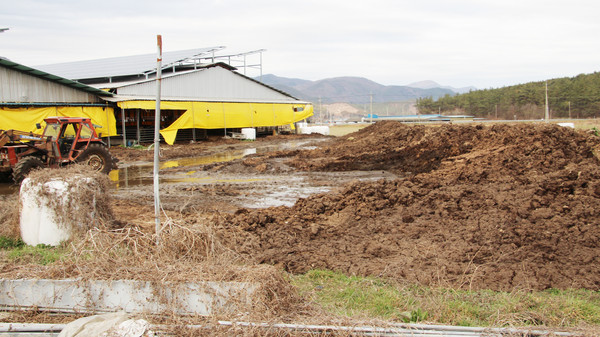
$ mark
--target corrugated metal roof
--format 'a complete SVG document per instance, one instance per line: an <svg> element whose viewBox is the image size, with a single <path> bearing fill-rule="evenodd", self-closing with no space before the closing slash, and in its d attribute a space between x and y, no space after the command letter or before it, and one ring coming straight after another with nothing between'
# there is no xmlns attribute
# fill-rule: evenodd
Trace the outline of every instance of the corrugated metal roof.
<svg viewBox="0 0 600 337"><path fill-rule="evenodd" d="M157 61L157 53L149 54L128 56L82 61L54 64L37 66L39 69L71 79L83 79L102 78L142 74L153 71L156 67ZM165 68L175 63L198 56L207 54L226 48L222 46L217 47L203 48L169 52L164 52L162 56L162 64Z"/></svg>
<svg viewBox="0 0 600 337"><path fill-rule="evenodd" d="M232 70L230 66L222 63L218 63L197 70L179 73L163 78L161 84L161 95L175 100L206 101L233 101L256 102L293 102L298 101L295 97L238 73ZM152 79L129 84L116 86L118 96L130 96L149 97L156 93L156 80Z"/></svg>
<svg viewBox="0 0 600 337"><path fill-rule="evenodd" d="M112 82L108 82L89 84L91 86L99 89L106 90L118 89L118 88L137 84L147 82L156 81L156 77L152 76L147 79L145 78L139 78L135 80L125 81ZM200 68L195 70L191 70L181 71L174 73L163 74L161 77L163 79L188 73L198 71L204 68Z"/></svg>
<svg viewBox="0 0 600 337"><path fill-rule="evenodd" d="M59 76L37 69L32 68L9 60L8 59L0 58L0 65L10 69L24 73L33 76L54 82L75 89L83 91L100 96L112 96L113 94L78 82Z"/></svg>

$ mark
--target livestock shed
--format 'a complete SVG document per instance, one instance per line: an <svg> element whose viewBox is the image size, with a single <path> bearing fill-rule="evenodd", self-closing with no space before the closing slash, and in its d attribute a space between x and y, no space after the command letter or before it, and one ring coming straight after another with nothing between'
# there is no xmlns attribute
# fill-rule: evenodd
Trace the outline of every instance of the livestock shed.
<svg viewBox="0 0 600 337"><path fill-rule="evenodd" d="M163 53L163 77L161 83L161 135L168 144L173 144L178 139L196 139L195 129L203 131L214 129L230 130L235 129L286 126L310 117L313 113L313 105L237 72L237 68L222 62L212 62L219 56L214 56L214 52L224 47L207 48ZM67 64L43 66L49 69L100 89L113 93L113 97L105 97L106 101L114 102L117 107L116 115L124 143L133 140L140 142L152 141L156 100L156 54L141 55L100 60L75 62Z"/></svg>
<svg viewBox="0 0 600 337"><path fill-rule="evenodd" d="M98 125L97 132L103 136L109 136L116 135L116 123L113 106L101 98L113 96L113 94L108 92L11 61L0 57L0 129L14 129L24 131L33 132L37 130L36 123L41 123L44 118L52 116L79 117L89 117L95 125Z"/></svg>

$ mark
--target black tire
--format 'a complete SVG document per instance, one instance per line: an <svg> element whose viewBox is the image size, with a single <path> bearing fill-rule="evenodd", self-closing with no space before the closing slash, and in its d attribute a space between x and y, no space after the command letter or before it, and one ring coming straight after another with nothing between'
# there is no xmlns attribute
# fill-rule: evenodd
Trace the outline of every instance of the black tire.
<svg viewBox="0 0 600 337"><path fill-rule="evenodd" d="M11 172L12 171L7 171L9 172L0 172L0 183L9 183L13 181L12 179Z"/></svg>
<svg viewBox="0 0 600 337"><path fill-rule="evenodd" d="M17 184L20 184L27 176L31 171L35 169L44 167L42 160L37 157L31 156L21 158L13 168L12 177L13 181Z"/></svg>
<svg viewBox="0 0 600 337"><path fill-rule="evenodd" d="M101 144L90 144L86 150L85 150L77 157L76 162L88 165L95 171L101 172L107 174L113 169L113 159L106 147Z"/></svg>

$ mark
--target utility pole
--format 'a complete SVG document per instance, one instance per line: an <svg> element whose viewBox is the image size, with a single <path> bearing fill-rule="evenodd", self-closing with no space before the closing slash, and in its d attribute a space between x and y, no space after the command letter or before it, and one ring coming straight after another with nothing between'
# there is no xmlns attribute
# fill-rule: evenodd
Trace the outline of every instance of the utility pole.
<svg viewBox="0 0 600 337"><path fill-rule="evenodd" d="M371 123L373 123L373 95L374 94L370 93L370 109Z"/></svg>
<svg viewBox="0 0 600 337"><path fill-rule="evenodd" d="M548 95L548 85L546 80L545 85L545 122L548 123L550 118L549 116L549 112Z"/></svg>
<svg viewBox="0 0 600 337"><path fill-rule="evenodd" d="M569 100L568 105L568 111L569 119L571 119L571 104Z"/></svg>
<svg viewBox="0 0 600 337"><path fill-rule="evenodd" d="M319 119L321 123L323 123L322 106L322 100L320 96L319 99Z"/></svg>

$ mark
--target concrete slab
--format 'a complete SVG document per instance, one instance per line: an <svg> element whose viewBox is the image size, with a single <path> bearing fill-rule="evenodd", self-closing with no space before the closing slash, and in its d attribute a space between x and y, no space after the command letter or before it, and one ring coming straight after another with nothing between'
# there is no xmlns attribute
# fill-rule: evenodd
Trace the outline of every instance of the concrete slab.
<svg viewBox="0 0 600 337"><path fill-rule="evenodd" d="M216 312L234 313L252 304L253 295L258 287L257 283L237 282L189 282L175 283L171 282L156 284L148 281L120 280L109 281L101 280L94 280L88 281L76 279L51 280L43 279L39 280L25 279L12 280L8 279L0 279L0 309L30 309L35 308L42 311L92 313L123 311L130 313L149 313L158 314L173 313L181 315L210 315Z"/></svg>

